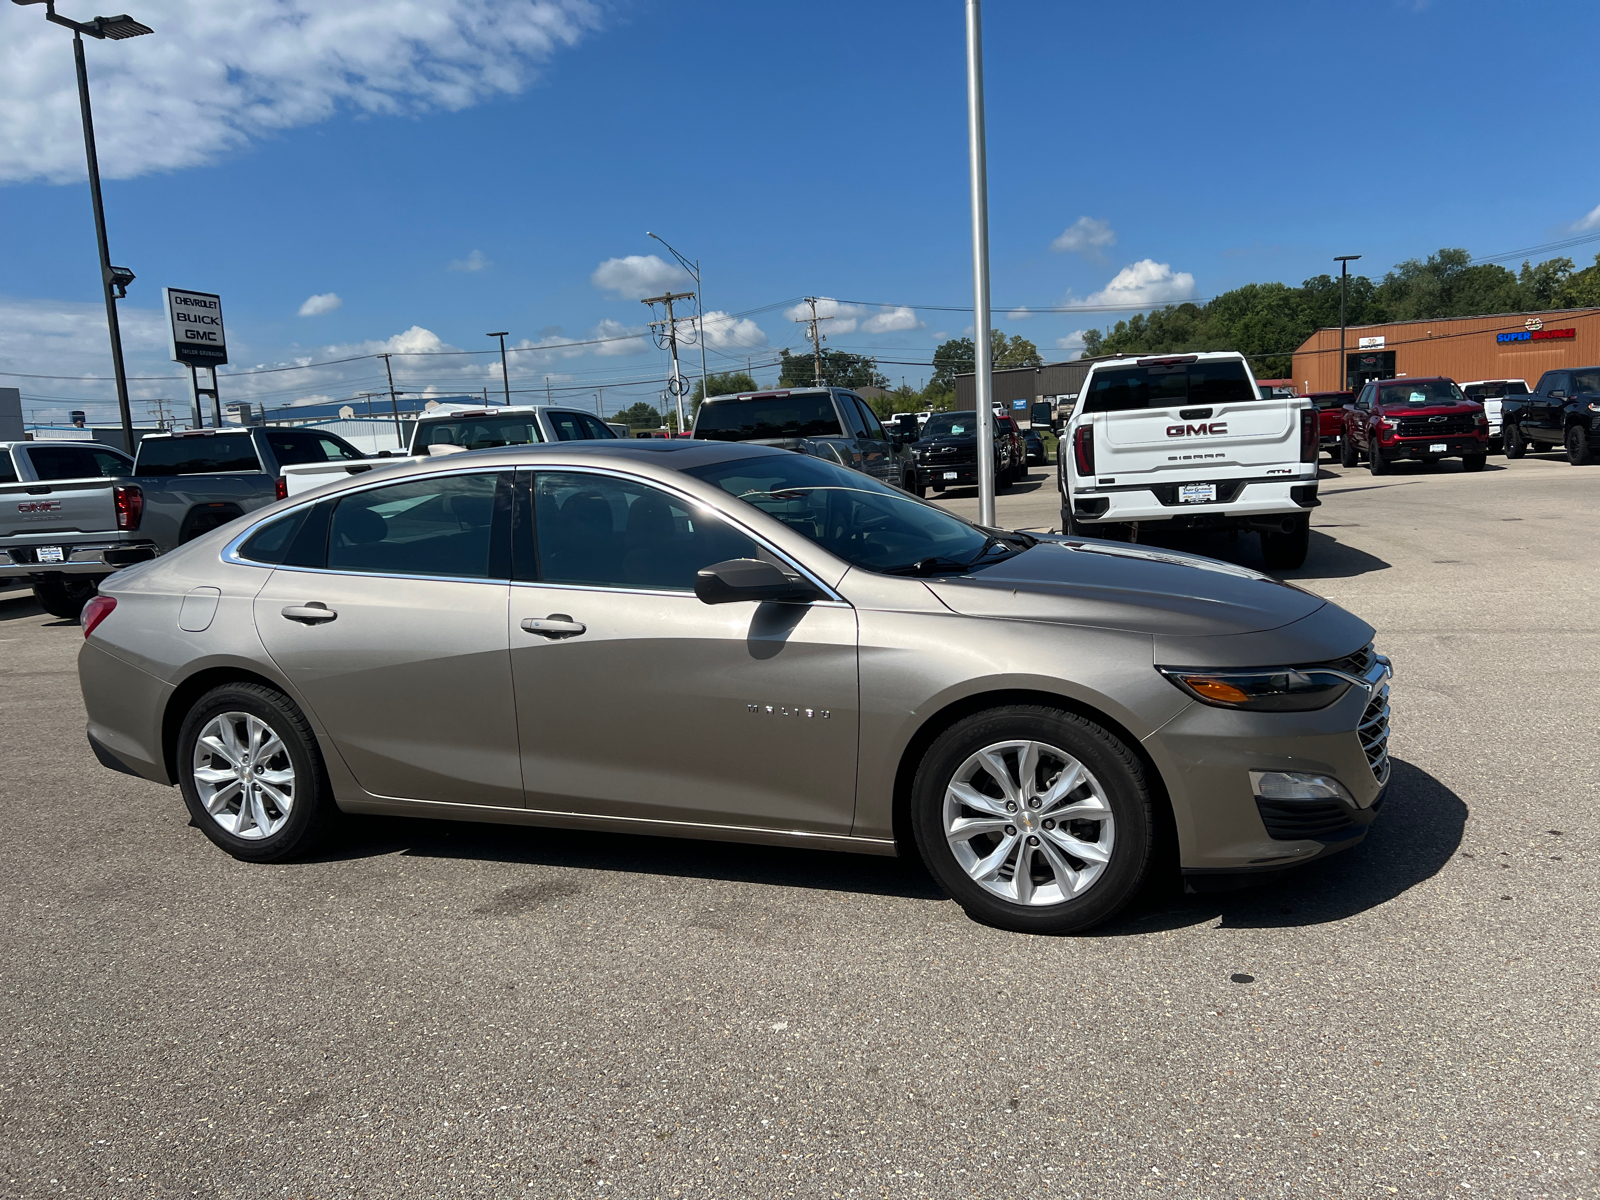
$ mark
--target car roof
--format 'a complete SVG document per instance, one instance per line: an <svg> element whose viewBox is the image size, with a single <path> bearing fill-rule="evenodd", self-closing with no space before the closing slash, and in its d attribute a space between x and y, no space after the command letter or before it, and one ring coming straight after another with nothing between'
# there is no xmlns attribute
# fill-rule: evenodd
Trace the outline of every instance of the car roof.
<svg viewBox="0 0 1600 1200"><path fill-rule="evenodd" d="M1131 354L1096 362L1091 365L1091 371L1104 367L1134 365L1144 362L1152 362L1178 360L1215 361L1224 360L1245 361L1245 356L1240 352L1228 351L1224 352L1188 352Z"/></svg>
<svg viewBox="0 0 1600 1200"><path fill-rule="evenodd" d="M558 405L487 405L483 407L446 411L448 412L426 411L417 418L421 421L442 420L472 417L537 413L541 411L569 411L594 416L593 412L578 407Z"/></svg>
<svg viewBox="0 0 1600 1200"><path fill-rule="evenodd" d="M799 387L777 388L712 396L701 402L705 404L781 397L796 393L830 393L834 391L849 391L849 389L826 386L809 385Z"/></svg>
<svg viewBox="0 0 1600 1200"><path fill-rule="evenodd" d="M1444 376L1408 376L1403 378L1376 381L1380 388L1404 386L1417 383L1439 382L1456 383L1452 378Z"/></svg>

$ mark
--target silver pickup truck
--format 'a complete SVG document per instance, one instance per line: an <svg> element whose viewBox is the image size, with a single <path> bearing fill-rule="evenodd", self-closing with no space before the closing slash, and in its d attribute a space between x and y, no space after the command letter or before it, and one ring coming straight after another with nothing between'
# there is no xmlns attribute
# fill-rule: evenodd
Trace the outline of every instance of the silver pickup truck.
<svg viewBox="0 0 1600 1200"><path fill-rule="evenodd" d="M234 430L203 430L145 436L132 463L116 449L85 443L2 443L7 471L0 472L0 578L25 579L47 613L74 619L95 592L98 582L117 569L162 554L283 496L282 468L293 463L361 460L361 453L334 435L308 430L265 427Z"/></svg>

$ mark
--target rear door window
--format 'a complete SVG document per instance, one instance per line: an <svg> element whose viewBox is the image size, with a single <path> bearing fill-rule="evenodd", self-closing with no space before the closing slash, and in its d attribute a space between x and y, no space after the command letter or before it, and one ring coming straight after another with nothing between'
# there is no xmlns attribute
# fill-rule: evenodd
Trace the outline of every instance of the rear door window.
<svg viewBox="0 0 1600 1200"><path fill-rule="evenodd" d="M597 440L615 440L616 436L615 432L598 419L584 414L579 414L578 418L586 433L588 439Z"/></svg>
<svg viewBox="0 0 1600 1200"><path fill-rule="evenodd" d="M0 484L15 483L19 482L12 457L8 449L0 449Z"/></svg>
<svg viewBox="0 0 1600 1200"><path fill-rule="evenodd" d="M569 412L547 412L546 416L554 431L558 441L586 440L588 436L579 418L581 414Z"/></svg>
<svg viewBox="0 0 1600 1200"><path fill-rule="evenodd" d="M241 472L258 472L262 469L250 435L246 433L203 436L177 436L162 438L146 437L140 444L136 465L138 474L161 477L195 474Z"/></svg>
<svg viewBox="0 0 1600 1200"><path fill-rule="evenodd" d="M827 392L821 392L704 403L700 408L694 435L699 438L731 441L843 436L831 397Z"/></svg>
<svg viewBox="0 0 1600 1200"><path fill-rule="evenodd" d="M361 491L341 498L333 509L328 536L326 565L331 570L411 576L477 579L491 577L491 539L500 473L476 473L463 475L434 476Z"/></svg>
<svg viewBox="0 0 1600 1200"><path fill-rule="evenodd" d="M424 422L417 429L414 448L418 453L434 445L452 445L472 450L538 443L543 440L534 413L504 415L482 415Z"/></svg>
<svg viewBox="0 0 1600 1200"><path fill-rule="evenodd" d="M45 446L36 444L28 448L28 456L38 480L53 481L102 477L101 467L90 447L84 446Z"/></svg>
<svg viewBox="0 0 1600 1200"><path fill-rule="evenodd" d="M1219 405L1260 400L1260 396L1250 383L1244 364L1237 361L1201 361L1189 363L1153 364L1097 371L1090 383L1089 393L1082 403L1088 413L1129 411L1198 405Z"/></svg>

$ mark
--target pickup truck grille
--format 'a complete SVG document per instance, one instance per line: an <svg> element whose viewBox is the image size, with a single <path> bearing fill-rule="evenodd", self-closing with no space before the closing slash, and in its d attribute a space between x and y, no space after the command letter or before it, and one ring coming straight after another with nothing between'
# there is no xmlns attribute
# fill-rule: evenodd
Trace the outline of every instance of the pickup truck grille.
<svg viewBox="0 0 1600 1200"><path fill-rule="evenodd" d="M1448 415L1442 422L1425 417L1402 418L1397 421L1397 434L1401 437L1457 436L1473 432L1475 427L1473 417L1469 414Z"/></svg>
<svg viewBox="0 0 1600 1200"><path fill-rule="evenodd" d="M958 466L976 463L976 452L970 448L955 446L931 447L920 455L920 462L937 466Z"/></svg>

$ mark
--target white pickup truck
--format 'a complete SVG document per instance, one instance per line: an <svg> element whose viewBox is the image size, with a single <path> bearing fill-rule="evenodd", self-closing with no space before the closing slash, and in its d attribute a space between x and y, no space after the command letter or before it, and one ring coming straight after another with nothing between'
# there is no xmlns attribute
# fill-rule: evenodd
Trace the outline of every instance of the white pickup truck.
<svg viewBox="0 0 1600 1200"><path fill-rule="evenodd" d="M1244 357L1237 353L1209 353L1119 358L1095 363L1082 383L1077 406L1062 435L1058 465L1064 534L1138 541L1142 529L1159 528L1255 530L1261 534L1263 555L1270 569L1292 569L1304 564L1309 542L1309 510L1317 505L1318 410L1304 397L1262 396Z"/></svg>
<svg viewBox="0 0 1600 1200"><path fill-rule="evenodd" d="M283 494L293 496L353 474L437 454L543 442L612 439L619 437L613 428L588 411L539 404L534 406L501 406L427 414L414 422L407 456L397 456L384 452L375 459L356 463L326 462L296 464L282 469Z"/></svg>

